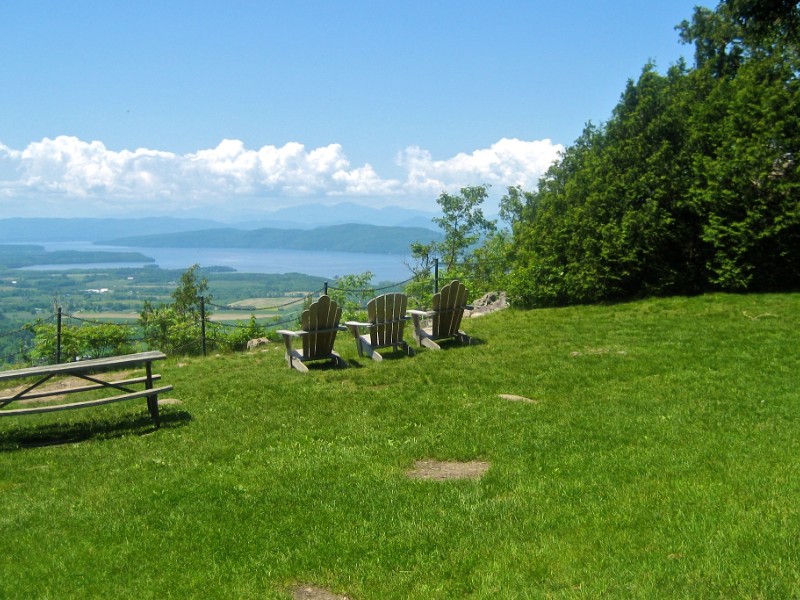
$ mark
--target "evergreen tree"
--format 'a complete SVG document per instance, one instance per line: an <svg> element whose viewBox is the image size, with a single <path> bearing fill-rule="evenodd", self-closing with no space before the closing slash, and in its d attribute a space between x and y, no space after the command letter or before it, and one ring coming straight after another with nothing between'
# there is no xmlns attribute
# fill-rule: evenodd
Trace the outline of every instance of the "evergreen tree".
<svg viewBox="0 0 800 600"><path fill-rule="evenodd" d="M682 40L695 46L695 66L690 69L680 63L661 76L648 64L636 82L630 81L608 122L599 127L590 125L542 179L535 193L512 189L504 200L505 210L514 216L514 271L510 290L519 304L532 306L619 299L648 294L691 293L715 289L740 291L785 289L800 286L800 219L797 158L800 139L800 63L796 38L797 7L778 1L732 0L720 4L715 11L697 7L691 20L680 24Z"/></svg>

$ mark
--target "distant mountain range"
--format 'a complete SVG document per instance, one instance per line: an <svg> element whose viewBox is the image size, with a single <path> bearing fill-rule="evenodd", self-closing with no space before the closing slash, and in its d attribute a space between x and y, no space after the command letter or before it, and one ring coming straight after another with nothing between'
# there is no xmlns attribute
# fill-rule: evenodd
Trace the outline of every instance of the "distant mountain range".
<svg viewBox="0 0 800 600"><path fill-rule="evenodd" d="M242 220L232 224L209 219L164 217L120 218L14 218L0 219L0 243L92 241L98 243L125 237L175 233L216 229L227 229L250 230L268 228L280 229L307 230L322 226L353 224L407 228L425 228L436 231L436 227L431 220L436 214L397 207L371 208L348 203L334 205L303 205L255 215L242 216Z"/></svg>
<svg viewBox="0 0 800 600"><path fill-rule="evenodd" d="M305 250L384 254L409 254L410 245L415 242L442 241L443 235L430 229L415 227L401 227L379 226L350 223L307 229L287 229L265 228L250 230L223 228L126 237L103 241L102 245L144 248L232 248Z"/></svg>
<svg viewBox="0 0 800 600"><path fill-rule="evenodd" d="M268 227L285 229L308 229L321 226L355 223L382 226L437 228L432 220L438 214L394 206L379 208L371 208L349 203L340 203L335 205L308 204L279 210L263 215L256 215L249 219L231 223L233 227L244 229L256 229Z"/></svg>
<svg viewBox="0 0 800 600"><path fill-rule="evenodd" d="M339 204L334 206L305 205L269 213L269 217L257 217L233 226L213 220L166 217L120 218L16 218L0 219L0 244L92 242L98 245L145 248L215 248L309 250L383 254L409 254L410 245L415 242L439 241L444 237L432 224L433 214L396 207L378 209L349 204Z"/></svg>
<svg viewBox="0 0 800 600"><path fill-rule="evenodd" d="M225 226L212 220L159 217L147 218L116 219L108 218L16 218L0 219L0 242L5 243L34 242L52 242L89 241L100 242L110 239L142 233L153 234L204 229Z"/></svg>

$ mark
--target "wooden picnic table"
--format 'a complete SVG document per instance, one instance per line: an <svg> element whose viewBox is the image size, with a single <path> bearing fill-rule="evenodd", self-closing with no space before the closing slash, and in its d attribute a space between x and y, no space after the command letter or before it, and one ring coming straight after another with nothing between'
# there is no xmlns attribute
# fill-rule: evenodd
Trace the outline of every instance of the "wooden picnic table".
<svg viewBox="0 0 800 600"><path fill-rule="evenodd" d="M149 351L131 354L50 365L0 371L0 384L19 379L32 378L34 381L17 392L0 397L0 416L26 415L95 406L137 398L146 397L148 410L156 426L160 426L157 395L174 389L170 384L154 388L153 383L162 376L152 373L152 362L167 358L165 354L159 351ZM13 402L38 400L94 390L114 390L116 395L69 403L29 405L19 408L5 408ZM98 373L137 367L143 366L145 374L141 376L114 381L107 381L96 377ZM42 385L53 378L62 376L77 378L90 383L75 387L42 389ZM137 389L133 386L144 384L144 389Z"/></svg>

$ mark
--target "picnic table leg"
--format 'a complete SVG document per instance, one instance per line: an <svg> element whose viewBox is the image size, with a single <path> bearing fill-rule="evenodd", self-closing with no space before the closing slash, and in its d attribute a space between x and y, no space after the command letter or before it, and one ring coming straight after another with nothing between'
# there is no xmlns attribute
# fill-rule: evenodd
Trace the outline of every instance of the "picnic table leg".
<svg viewBox="0 0 800 600"><path fill-rule="evenodd" d="M160 422L157 397L156 394L147 396L147 404L149 412L155 424L156 428L160 428ZM146 389L153 389L153 383L151 362L147 361L145 365L146 369Z"/></svg>

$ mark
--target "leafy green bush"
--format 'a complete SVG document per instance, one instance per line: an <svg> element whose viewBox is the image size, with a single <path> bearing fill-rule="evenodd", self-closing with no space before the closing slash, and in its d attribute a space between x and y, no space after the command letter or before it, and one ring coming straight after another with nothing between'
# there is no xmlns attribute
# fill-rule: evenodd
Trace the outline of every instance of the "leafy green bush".
<svg viewBox="0 0 800 600"><path fill-rule="evenodd" d="M223 349L237 351L245 350L249 341L258 338L264 338L277 339L276 335L268 330L265 326L258 323L255 316L253 314L245 325L240 324L227 328L216 326L210 334L210 338L218 348Z"/></svg>
<svg viewBox="0 0 800 600"><path fill-rule="evenodd" d="M371 284L374 275L369 271L358 274L348 274L336 278L334 286L329 287L328 294L342 309L342 321L349 320L366 320L366 305L375 295L375 291Z"/></svg>
<svg viewBox="0 0 800 600"><path fill-rule="evenodd" d="M69 362L85 358L98 358L129 353L135 351L135 328L128 325L111 323L84 325L77 327L62 325L60 340L60 353L57 327L55 324L39 321L30 326L34 336L33 347L30 353L30 359L34 362L56 363L57 356L61 362Z"/></svg>

